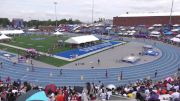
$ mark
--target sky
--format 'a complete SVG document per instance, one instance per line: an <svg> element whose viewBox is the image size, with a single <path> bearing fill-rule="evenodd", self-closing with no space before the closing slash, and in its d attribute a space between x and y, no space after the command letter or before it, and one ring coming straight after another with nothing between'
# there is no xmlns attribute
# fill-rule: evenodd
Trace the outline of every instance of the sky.
<svg viewBox="0 0 180 101"><path fill-rule="evenodd" d="M93 0L0 0L0 18L7 18L11 19L14 18L22 18L25 20L33 20L31 19L38 20L49 20L47 19L55 20L55 6L54 2L57 2L56 9L57 7L57 19L59 20L64 18L68 19L70 18L74 19L78 19L84 22L91 22L92 20L92 2ZM127 12L132 13L138 13L159 12L170 12L170 11L172 0L94 0L94 21L95 20L99 19L97 18L113 19L113 17L118 16ZM176 12L180 12L180 0L174 0L174 6L173 11Z"/></svg>

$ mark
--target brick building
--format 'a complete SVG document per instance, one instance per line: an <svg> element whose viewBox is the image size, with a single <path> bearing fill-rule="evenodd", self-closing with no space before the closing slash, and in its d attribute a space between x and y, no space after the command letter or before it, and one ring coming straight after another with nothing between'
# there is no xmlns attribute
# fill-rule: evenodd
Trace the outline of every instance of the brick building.
<svg viewBox="0 0 180 101"><path fill-rule="evenodd" d="M142 25L146 25L150 26L154 24L169 24L170 18L170 13L148 13L140 14L136 13L138 14L124 14L117 17L114 17L113 20L113 25L118 26L131 26ZM172 23L170 24L180 24L180 11L179 13L177 12L173 12L171 17L172 21L171 19Z"/></svg>

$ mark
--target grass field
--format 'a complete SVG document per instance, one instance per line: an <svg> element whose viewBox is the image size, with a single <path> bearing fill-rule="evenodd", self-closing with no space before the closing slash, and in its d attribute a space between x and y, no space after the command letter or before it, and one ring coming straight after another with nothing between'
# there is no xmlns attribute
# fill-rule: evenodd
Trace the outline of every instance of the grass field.
<svg viewBox="0 0 180 101"><path fill-rule="evenodd" d="M69 45L65 45L65 47L58 47L58 40L66 40L67 38L68 37L56 36L41 35L31 34L33 35L23 36L18 36L14 37L12 41L9 43L8 44L25 48L34 48L38 51L44 52L48 52L48 49L51 49L51 53L55 53L63 51L70 50L71 48L67 46ZM33 38L44 38L44 40L33 40Z"/></svg>
<svg viewBox="0 0 180 101"><path fill-rule="evenodd" d="M13 37L13 41L12 39L8 44L25 48L34 48L38 51L44 52L48 52L48 48L49 50L50 48L54 50L51 50L51 53L55 53L64 51L72 49L71 48L67 46L69 45L65 45L65 47L59 47L57 46L58 42L58 40L65 40L69 37L61 37L44 35L40 35L32 34L34 35L26 36L17 36ZM34 59L48 64L50 64L58 67L66 64L70 62L58 59L51 57L41 55L38 59ZM12 48L0 45L0 49L5 49L7 51L18 54L23 55L24 53L25 52L21 50L17 51L17 49ZM32 40L32 38L46 38L43 40ZM54 48L54 47L56 43L56 47Z"/></svg>
<svg viewBox="0 0 180 101"><path fill-rule="evenodd" d="M51 65L58 66L56 67L62 66L66 64L70 63L70 62L58 59L46 56L41 55L39 58L38 58L34 60L40 61ZM10 52L17 54L18 54L18 53L17 49L12 48L0 45L0 49ZM24 54L24 51L20 50L19 49L19 54L22 55Z"/></svg>

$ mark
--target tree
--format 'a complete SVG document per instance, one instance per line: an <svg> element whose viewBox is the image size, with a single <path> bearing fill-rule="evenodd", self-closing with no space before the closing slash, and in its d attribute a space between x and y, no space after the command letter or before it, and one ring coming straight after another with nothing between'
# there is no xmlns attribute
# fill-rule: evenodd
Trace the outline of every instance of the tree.
<svg viewBox="0 0 180 101"><path fill-rule="evenodd" d="M10 24L10 22L8 18L0 18L0 26L1 24L4 28L5 27Z"/></svg>

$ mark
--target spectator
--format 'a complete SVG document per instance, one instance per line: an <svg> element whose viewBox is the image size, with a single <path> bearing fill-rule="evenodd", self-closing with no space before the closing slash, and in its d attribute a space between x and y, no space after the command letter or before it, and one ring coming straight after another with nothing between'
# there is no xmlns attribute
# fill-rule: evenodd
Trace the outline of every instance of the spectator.
<svg viewBox="0 0 180 101"><path fill-rule="evenodd" d="M173 101L180 101L179 98L180 100L180 93L174 89L173 88L174 93L172 93L171 97Z"/></svg>

